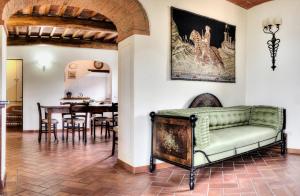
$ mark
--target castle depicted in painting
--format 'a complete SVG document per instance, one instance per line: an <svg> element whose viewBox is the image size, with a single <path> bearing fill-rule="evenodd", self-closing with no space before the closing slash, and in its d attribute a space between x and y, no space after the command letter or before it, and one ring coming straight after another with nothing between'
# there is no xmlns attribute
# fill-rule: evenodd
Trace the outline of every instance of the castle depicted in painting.
<svg viewBox="0 0 300 196"><path fill-rule="evenodd" d="M224 23L224 31L220 32L212 31L212 27L208 25L201 25L204 27L201 31L193 29L189 35L180 35L176 22L172 19L172 38L171 42L172 56L172 79L197 80L221 82L235 82L235 40L230 34L228 25ZM212 39L215 34L221 34L225 37L218 47L212 45ZM215 22L222 23L217 21Z"/></svg>

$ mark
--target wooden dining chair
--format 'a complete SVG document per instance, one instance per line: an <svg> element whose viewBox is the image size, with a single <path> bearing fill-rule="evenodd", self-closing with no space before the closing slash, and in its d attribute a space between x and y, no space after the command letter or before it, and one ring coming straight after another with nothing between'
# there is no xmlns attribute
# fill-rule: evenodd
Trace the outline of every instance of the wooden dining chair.
<svg viewBox="0 0 300 196"><path fill-rule="evenodd" d="M92 135L95 142L96 136L96 127L100 127L101 129L101 135L102 137L103 127L105 130L105 137L107 136L108 132L108 130L106 128L106 121L108 118L103 116L103 113L99 114L93 114L91 113L90 123L91 135L91 137Z"/></svg>
<svg viewBox="0 0 300 196"><path fill-rule="evenodd" d="M118 126L118 103L112 103L111 116L112 117L107 118L106 123L106 130L108 130L108 137L110 137L110 133L113 129L113 128Z"/></svg>
<svg viewBox="0 0 300 196"><path fill-rule="evenodd" d="M42 134L45 133L45 138L47 141L47 137L48 129L47 130L48 124L47 113L44 107L38 102L37 104L38 108L39 116L39 131L38 140L39 144L41 142ZM51 119L51 129L50 131L54 134L55 140L56 141L58 141L57 134L57 128L58 120L54 119Z"/></svg>
<svg viewBox="0 0 300 196"><path fill-rule="evenodd" d="M83 140L86 145L87 141L87 123L89 108L89 103L71 103L70 105L70 109L71 119L69 119L66 121L68 125L66 131L66 140L68 141L69 130L70 131L72 132L72 141L74 144L75 140L75 132L78 132L78 137L80 141L81 137L80 135L81 131L82 133Z"/></svg>
<svg viewBox="0 0 300 196"><path fill-rule="evenodd" d="M69 129L70 128L68 122L68 120L69 122L71 118L71 114L69 113L62 113L62 139L64 142L65 136L65 130ZM70 106L71 104L71 102L64 102L60 104L62 105L66 105Z"/></svg>

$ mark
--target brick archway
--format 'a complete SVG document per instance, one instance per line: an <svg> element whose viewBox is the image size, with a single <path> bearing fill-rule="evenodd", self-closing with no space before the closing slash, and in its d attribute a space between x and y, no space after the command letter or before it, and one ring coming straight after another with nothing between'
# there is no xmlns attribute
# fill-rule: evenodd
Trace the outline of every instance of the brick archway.
<svg viewBox="0 0 300 196"><path fill-rule="evenodd" d="M47 4L71 6L84 8L89 9L102 14L108 18L116 25L119 35L119 41L120 41L130 36L135 34L146 35L150 34L148 17L142 5L136 0L86 0L0 0L0 7L1 17L2 21L6 20L17 11L30 6Z"/></svg>

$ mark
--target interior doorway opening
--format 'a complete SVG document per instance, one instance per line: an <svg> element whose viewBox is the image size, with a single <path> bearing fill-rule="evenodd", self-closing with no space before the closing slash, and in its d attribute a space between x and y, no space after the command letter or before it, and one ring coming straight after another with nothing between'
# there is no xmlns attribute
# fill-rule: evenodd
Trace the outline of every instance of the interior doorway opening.
<svg viewBox="0 0 300 196"><path fill-rule="evenodd" d="M8 103L6 111L7 112L6 121L7 131L22 131L23 129L23 60L21 59L9 59L7 60L6 69L6 87L7 101L9 101L9 105Z"/></svg>
<svg viewBox="0 0 300 196"><path fill-rule="evenodd" d="M83 60L78 60L69 63L65 68L64 79L64 85L65 97L64 99L68 100L67 94L75 100L88 100L104 102L107 101L118 101L116 100L112 100L112 72L108 64L101 61Z"/></svg>

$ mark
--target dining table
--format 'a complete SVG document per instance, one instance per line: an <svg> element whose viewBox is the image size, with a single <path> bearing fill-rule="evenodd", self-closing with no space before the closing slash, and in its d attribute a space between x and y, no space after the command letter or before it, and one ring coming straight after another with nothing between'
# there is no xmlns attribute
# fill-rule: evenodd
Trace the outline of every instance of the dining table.
<svg viewBox="0 0 300 196"><path fill-rule="evenodd" d="M58 105L54 106L44 106L42 107L46 110L47 116L47 118L48 122L51 122L52 118L52 114L59 114L70 113L70 106L68 105ZM92 104L88 106L88 112L93 114L97 114L107 112L112 112L113 110L112 104ZM51 143L51 131L48 131L48 143ZM51 123L48 123L47 125L47 130L51 130ZM83 106L79 106L77 107L81 107ZM115 110L114 112L116 112Z"/></svg>

